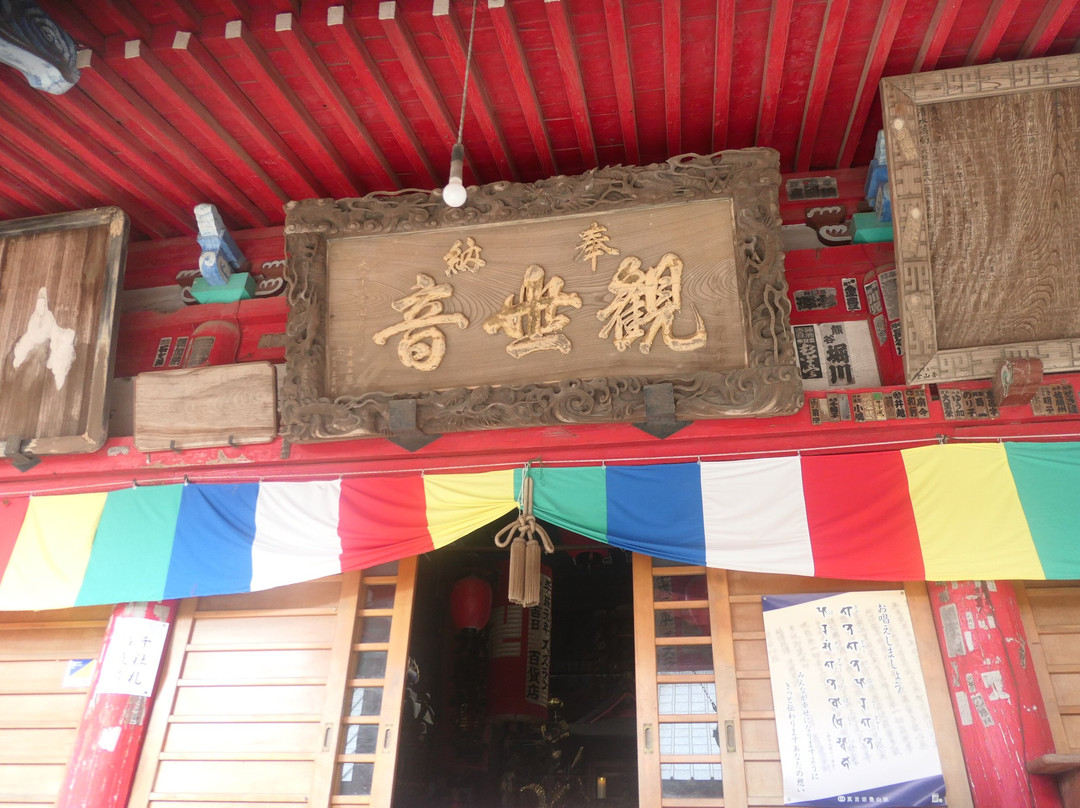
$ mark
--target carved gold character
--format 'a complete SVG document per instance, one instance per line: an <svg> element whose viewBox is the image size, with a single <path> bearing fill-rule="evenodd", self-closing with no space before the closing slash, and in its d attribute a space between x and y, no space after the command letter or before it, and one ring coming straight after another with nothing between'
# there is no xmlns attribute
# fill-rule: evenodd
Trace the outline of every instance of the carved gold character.
<svg viewBox="0 0 1080 808"><path fill-rule="evenodd" d="M393 310L404 313L404 321L381 330L372 337L376 345L384 345L392 335L404 333L398 347L398 354L403 365L422 371L431 371L438 367L446 352L445 334L436 326L454 324L463 329L469 325L468 319L460 313L444 314L442 300L454 294L450 284L436 284L431 276L420 273L412 289L415 293L392 302Z"/></svg>
<svg viewBox="0 0 1080 808"><path fill-rule="evenodd" d="M607 227L596 222L592 222L589 228L579 234L582 240L575 250L574 255L582 260L591 261L592 272L596 271L598 258L603 255L619 255L619 250L608 245L610 238L607 234Z"/></svg>
<svg viewBox="0 0 1080 808"><path fill-rule="evenodd" d="M460 240L456 240L450 249L443 257L446 266L445 275L450 276L464 270L475 273L487 264L481 257L481 248L472 237L467 237L464 249Z"/></svg>
<svg viewBox="0 0 1080 808"><path fill-rule="evenodd" d="M669 252L663 256L657 265L643 272L641 259L631 255L623 260L608 286L608 290L615 295L614 300L596 315L599 320L608 319L598 335L604 340L611 334L617 350L624 351L640 338L639 350L648 354L657 333L661 333L665 344L674 351L693 351L706 346L707 336L702 318L695 311L696 331L687 337L678 338L673 335L673 321L681 306L681 279L683 263L679 256Z"/></svg>
<svg viewBox="0 0 1080 808"><path fill-rule="evenodd" d="M483 329L492 335L502 330L514 340L505 349L514 359L539 350L557 350L564 355L569 353L572 347L569 339L561 331L570 321L568 316L556 312L559 308L568 306L580 309L582 302L578 293L566 293L562 292L564 280L556 275L545 284L545 270L537 265L530 265L525 271L518 302L510 294L499 311L483 322Z"/></svg>

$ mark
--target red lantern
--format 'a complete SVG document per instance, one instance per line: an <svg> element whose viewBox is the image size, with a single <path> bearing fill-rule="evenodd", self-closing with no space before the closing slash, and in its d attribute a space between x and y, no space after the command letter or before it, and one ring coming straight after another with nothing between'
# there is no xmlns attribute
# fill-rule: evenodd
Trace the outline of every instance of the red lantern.
<svg viewBox="0 0 1080 808"><path fill-rule="evenodd" d="M450 596L451 617L456 630L467 629L482 630L487 624L491 613L492 601L492 589L488 582L477 576L469 576L456 581Z"/></svg>

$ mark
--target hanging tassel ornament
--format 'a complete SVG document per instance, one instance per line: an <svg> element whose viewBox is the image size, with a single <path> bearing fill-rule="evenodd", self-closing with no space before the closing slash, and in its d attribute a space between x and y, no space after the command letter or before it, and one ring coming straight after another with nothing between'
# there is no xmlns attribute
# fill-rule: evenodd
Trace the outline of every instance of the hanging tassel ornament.
<svg viewBox="0 0 1080 808"><path fill-rule="evenodd" d="M508 601L528 608L538 605L540 599L541 547L546 554L554 551L553 543L542 526L537 523L532 511L532 481L527 468L522 482L521 507L518 518L497 533L494 540L496 546L500 548L510 547L510 561Z"/></svg>

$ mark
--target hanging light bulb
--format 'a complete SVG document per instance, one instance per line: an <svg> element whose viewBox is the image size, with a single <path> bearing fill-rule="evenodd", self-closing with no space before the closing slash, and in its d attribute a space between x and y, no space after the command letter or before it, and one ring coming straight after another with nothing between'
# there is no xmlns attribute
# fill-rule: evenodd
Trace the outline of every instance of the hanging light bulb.
<svg viewBox="0 0 1080 808"><path fill-rule="evenodd" d="M463 183L463 173L464 147L462 141L469 81L469 75L475 29L477 2L473 0L473 6L463 80L463 91L457 140L452 148L450 170L448 182L442 191L443 201L448 205L455 208L463 206L467 200L467 191Z"/></svg>
<svg viewBox="0 0 1080 808"><path fill-rule="evenodd" d="M442 191L443 200L446 204L455 208L463 206L467 199L467 191L463 184L463 170L464 148L462 142L456 142L452 149L449 181Z"/></svg>

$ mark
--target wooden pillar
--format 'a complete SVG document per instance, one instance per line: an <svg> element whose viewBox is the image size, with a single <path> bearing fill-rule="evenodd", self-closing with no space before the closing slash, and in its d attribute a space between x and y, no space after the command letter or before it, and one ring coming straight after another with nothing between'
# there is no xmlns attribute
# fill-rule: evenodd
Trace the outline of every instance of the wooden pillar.
<svg viewBox="0 0 1080 808"><path fill-rule="evenodd" d="M1023 625L1015 592L1009 582L971 581L967 582L931 582L927 584L953 708L960 737L975 808L1061 808L1057 787L1051 778L1029 776L1026 770L1027 762L1054 750L1054 743Z"/></svg>
<svg viewBox="0 0 1080 808"><path fill-rule="evenodd" d="M74 748L56 804L58 808L119 808L126 805L153 701L153 691L170 629L176 613L176 601L161 603L129 603L116 605L109 623Z"/></svg>

